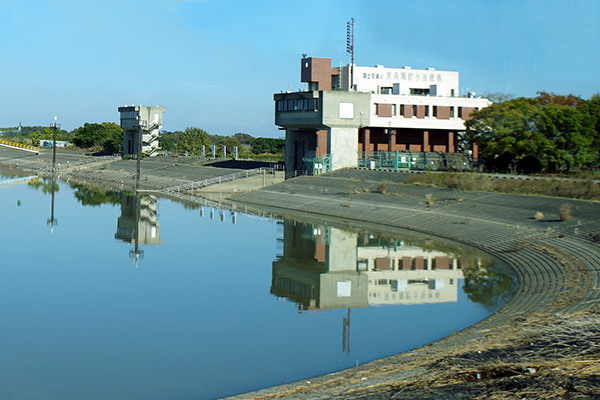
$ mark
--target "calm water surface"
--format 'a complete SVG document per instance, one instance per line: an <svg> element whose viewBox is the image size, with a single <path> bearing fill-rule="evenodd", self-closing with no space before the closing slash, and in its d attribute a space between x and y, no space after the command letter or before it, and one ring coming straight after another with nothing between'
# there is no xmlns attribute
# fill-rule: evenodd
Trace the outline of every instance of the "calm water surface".
<svg viewBox="0 0 600 400"><path fill-rule="evenodd" d="M427 238L392 237L282 219L278 220L207 208L193 208L168 200L93 190L59 182L52 207L52 183L40 180L5 183L15 177L0 174L0 240L2 252L0 279L0 399L212 399L330 372L410 349L450 334L486 317L507 297L513 280L494 271L491 260L481 254Z"/></svg>

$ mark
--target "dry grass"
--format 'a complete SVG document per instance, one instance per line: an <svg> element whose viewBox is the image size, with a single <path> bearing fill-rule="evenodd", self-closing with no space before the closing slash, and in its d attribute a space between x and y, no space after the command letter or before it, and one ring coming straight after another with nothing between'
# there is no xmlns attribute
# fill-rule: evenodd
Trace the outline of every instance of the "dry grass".
<svg viewBox="0 0 600 400"><path fill-rule="evenodd" d="M387 185L386 185L382 183L382 184L379 185L376 190L377 193L385 194L388 193L388 189Z"/></svg>
<svg viewBox="0 0 600 400"><path fill-rule="evenodd" d="M511 179L497 178L482 174L472 173L430 173L426 174L415 174L408 177L404 183L425 185L437 187L445 187L460 190L470 190L545 195L570 198L600 200L600 184L595 183L591 180L585 181L572 181L564 179Z"/></svg>
<svg viewBox="0 0 600 400"><path fill-rule="evenodd" d="M560 208L559 211L559 215L560 221L566 221L570 220L571 216L571 206L567 204L563 204Z"/></svg>
<svg viewBox="0 0 600 400"><path fill-rule="evenodd" d="M434 199L432 194L426 194L425 199L425 203L427 207L432 207L435 203L435 199Z"/></svg>
<svg viewBox="0 0 600 400"><path fill-rule="evenodd" d="M468 345L454 354L429 360L420 378L397 383L391 390L394 394L389 398L426 398L429 393L431 398L509 399L522 398L543 399L582 398L599 398L600 394L600 314L592 309L575 315L553 317L535 318L517 324L520 331L519 339L508 343L502 341L487 347L480 347L479 343Z"/></svg>

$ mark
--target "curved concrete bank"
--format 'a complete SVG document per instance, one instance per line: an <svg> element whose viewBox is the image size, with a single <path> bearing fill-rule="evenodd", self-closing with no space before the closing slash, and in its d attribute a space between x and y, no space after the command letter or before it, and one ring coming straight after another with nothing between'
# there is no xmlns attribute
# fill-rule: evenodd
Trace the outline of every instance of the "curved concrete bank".
<svg viewBox="0 0 600 400"><path fill-rule="evenodd" d="M475 192L460 192L444 189L398 184L403 178L403 174L352 170L346 170L318 177L301 177L257 191L232 197L236 203L255 206L277 213L339 223L391 233L403 228L446 238L479 248L497 258L510 267L519 281L519 288L510 302L493 316L449 337L411 351L320 377L232 397L231 399L261 399L284 398L306 399L409 398L469 398L489 395L493 382L503 377L499 372L497 376L483 369L451 384L449 373L459 374L467 359L470 372L496 358L506 365L510 362L520 366L554 362L546 356L543 360L519 358L513 349L524 340L531 341L527 333L534 327L544 326L560 316L572 315L600 304L600 203L556 198ZM571 208L568 221L560 221L559 210L566 205ZM536 368L527 368L525 374L535 381ZM525 390L520 386L515 388L505 388L508 394ZM577 392L572 381L565 390ZM538 398L539 393L532 389L530 398ZM544 218L533 218L538 211L544 214ZM522 377L514 377L513 382L523 382Z"/></svg>

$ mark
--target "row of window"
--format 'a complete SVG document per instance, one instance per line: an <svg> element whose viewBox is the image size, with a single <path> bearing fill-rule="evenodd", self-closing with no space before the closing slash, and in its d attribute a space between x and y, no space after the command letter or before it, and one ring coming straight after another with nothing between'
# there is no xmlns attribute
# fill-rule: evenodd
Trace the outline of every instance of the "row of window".
<svg viewBox="0 0 600 400"><path fill-rule="evenodd" d="M122 111L120 116L122 120L129 119L136 119L137 117L137 112L135 111Z"/></svg>
<svg viewBox="0 0 600 400"><path fill-rule="evenodd" d="M423 106L399 104L399 114L398 111L398 105L394 104L376 104L375 115L382 117L396 117L394 116L410 117L414 116L418 118L430 117L441 118L455 118L455 107L449 106L431 106L427 105ZM457 114L458 118L466 118L472 109L470 107L468 112L464 112L463 107L457 107Z"/></svg>
<svg viewBox="0 0 600 400"><path fill-rule="evenodd" d="M396 300L404 300L406 294L406 300L416 300L429 298L430 299L440 299L440 291L430 291L424 292L416 291L410 292L408 291L406 292L391 293L391 298L389 297L390 293L384 291L383 296L375 292L370 292L368 297L375 298L379 298L383 297L383 301Z"/></svg>
<svg viewBox="0 0 600 400"><path fill-rule="evenodd" d="M404 257L390 260L391 259L385 258L376 258L373 264L371 271L382 271L421 270L452 269L455 264L457 269L461 269L463 267L460 259L456 259L443 257L439 259L436 257L432 258L416 257L412 258L408 257ZM357 269L359 270L368 271L368 260L361 260L363 259L357 261Z"/></svg>
<svg viewBox="0 0 600 400"><path fill-rule="evenodd" d="M281 112L308 111L317 111L317 103L316 99L302 98L304 99L290 99L280 100L276 101L276 111Z"/></svg>

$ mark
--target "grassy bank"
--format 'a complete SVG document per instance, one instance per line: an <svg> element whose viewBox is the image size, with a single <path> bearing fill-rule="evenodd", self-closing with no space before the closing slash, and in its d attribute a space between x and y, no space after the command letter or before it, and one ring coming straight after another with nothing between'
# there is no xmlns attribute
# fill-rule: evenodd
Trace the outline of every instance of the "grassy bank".
<svg viewBox="0 0 600 400"><path fill-rule="evenodd" d="M580 178L576 179L545 177L531 177L521 178L506 176L497 176L473 173L428 173L426 174L415 174L409 177L404 182L408 184L450 188L458 190L483 191L510 193L542 195L589 200L600 200L600 184L596 183L591 179Z"/></svg>

